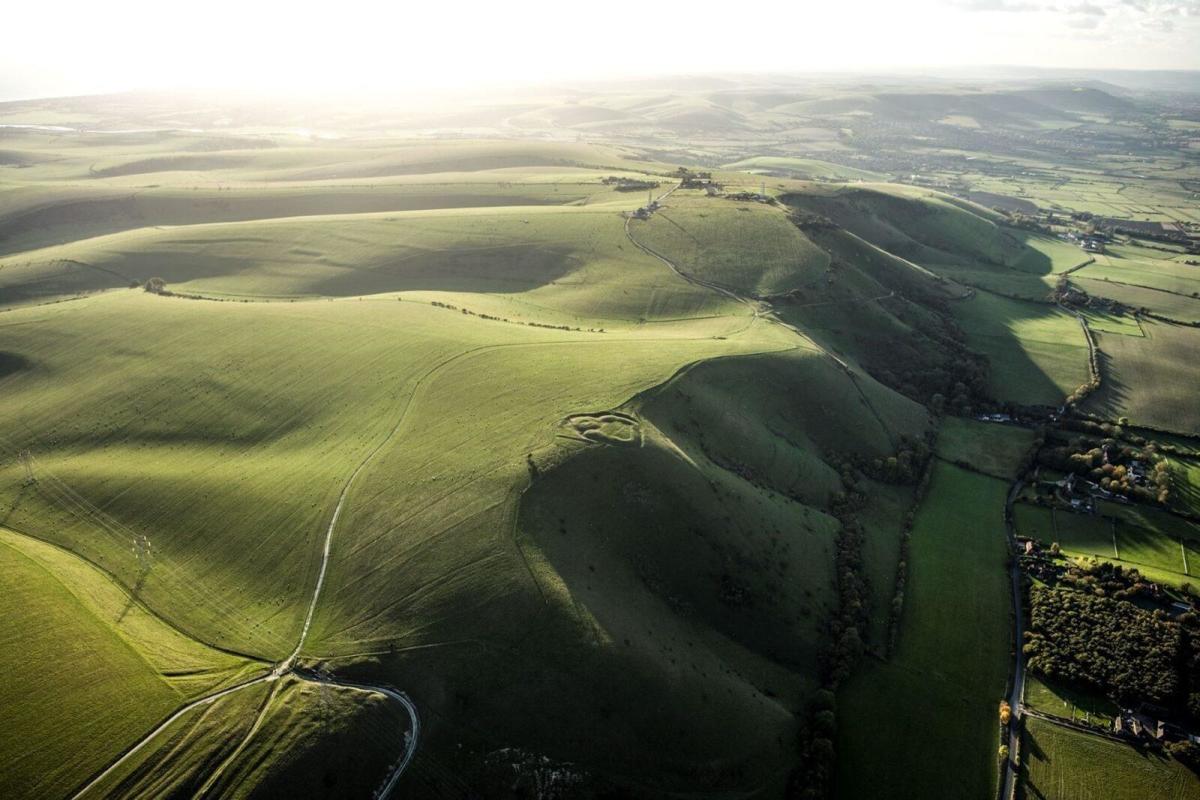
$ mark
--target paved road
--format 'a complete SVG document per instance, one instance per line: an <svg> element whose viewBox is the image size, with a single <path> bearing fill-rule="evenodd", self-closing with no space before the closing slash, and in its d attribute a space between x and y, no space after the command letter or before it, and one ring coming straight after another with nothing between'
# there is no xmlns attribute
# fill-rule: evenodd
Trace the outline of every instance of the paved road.
<svg viewBox="0 0 1200 800"><path fill-rule="evenodd" d="M1013 522L1013 504L1023 485L1023 480L1016 480L1010 489L1004 508L1004 521L1010 552L1014 555L1010 569L1015 625L1015 662L1011 692L1008 699L1012 716L1010 721L1008 742L1010 757L1005 764L1001 800L1010 800L1014 798L1018 779L1017 769L1013 761L1019 751L1022 712L1021 701L1025 677L1025 665L1023 652L1024 630L1024 612L1021 600L1021 571L1017 557L1017 544Z"/></svg>
<svg viewBox="0 0 1200 800"><path fill-rule="evenodd" d="M415 754L420 734L420 719L415 705L407 694L388 687L357 683L331 678L323 679L306 675L300 675L305 678L361 691L382 694L400 703L409 715L410 729L405 737L406 749L387 777L382 787L375 796L379 800L386 800L392 791Z"/></svg>

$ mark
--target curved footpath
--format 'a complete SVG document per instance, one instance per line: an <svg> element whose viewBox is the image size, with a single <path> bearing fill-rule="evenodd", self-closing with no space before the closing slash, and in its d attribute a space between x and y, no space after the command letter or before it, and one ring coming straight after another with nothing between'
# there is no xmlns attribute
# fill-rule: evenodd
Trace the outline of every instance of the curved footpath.
<svg viewBox="0 0 1200 800"><path fill-rule="evenodd" d="M344 483L326 531L318 577L296 645L291 653L267 673L195 700L178 709L126 750L106 768L87 782L72 796L72 800L78 800L144 747L160 733L189 711L259 683L276 681L289 674L312 683L335 685L354 690L379 694L400 702L409 716L410 729L405 738L405 748L382 788L375 796L380 799L388 797L411 760L419 743L420 722L416 707L407 695L389 687L340 681L314 673L302 672L296 668L296 662L307 638L326 578L335 530L350 490L358 475L395 435L404 422L419 385L442 365L440 363L424 375L413 388L402 412L391 429L363 458ZM227 765L223 761L216 769L220 771ZM246 740L254 733L252 729Z"/></svg>

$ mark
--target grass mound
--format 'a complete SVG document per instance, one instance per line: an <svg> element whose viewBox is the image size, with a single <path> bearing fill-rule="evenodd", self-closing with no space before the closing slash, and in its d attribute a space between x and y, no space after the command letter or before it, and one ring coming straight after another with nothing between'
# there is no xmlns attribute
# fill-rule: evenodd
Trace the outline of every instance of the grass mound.
<svg viewBox="0 0 1200 800"><path fill-rule="evenodd" d="M781 200L795 208L827 218L837 225L894 254L935 270L943 264L952 268L946 273L954 277L954 268L978 268L981 263L1002 275L1027 273L1039 275L1062 271L1085 261L1078 250L1048 237L1035 236L1003 225L1005 216L965 200L932 191L882 184L837 187L811 186L805 191L785 195Z"/></svg>
<svg viewBox="0 0 1200 800"><path fill-rule="evenodd" d="M778 208L751 202L735 203L723 198L707 198L701 192L680 190L671 195L664 208L644 222L632 222L636 238L673 261L685 272L707 282L732 288L743 294L762 296L786 294L819 277L830 264L830 257L805 237Z"/></svg>

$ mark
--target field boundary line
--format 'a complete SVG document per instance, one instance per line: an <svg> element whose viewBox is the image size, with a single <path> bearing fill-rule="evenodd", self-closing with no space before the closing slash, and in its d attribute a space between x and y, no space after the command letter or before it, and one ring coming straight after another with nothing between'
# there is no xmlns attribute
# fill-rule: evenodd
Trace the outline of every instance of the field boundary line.
<svg viewBox="0 0 1200 800"><path fill-rule="evenodd" d="M210 643L190 633L156 611L135 595L109 570L91 559L66 547L20 528L5 523L0 524L0 528L56 549L67 555L79 559L99 572L142 610L185 638L217 651L264 665L269 665L271 660Z"/></svg>

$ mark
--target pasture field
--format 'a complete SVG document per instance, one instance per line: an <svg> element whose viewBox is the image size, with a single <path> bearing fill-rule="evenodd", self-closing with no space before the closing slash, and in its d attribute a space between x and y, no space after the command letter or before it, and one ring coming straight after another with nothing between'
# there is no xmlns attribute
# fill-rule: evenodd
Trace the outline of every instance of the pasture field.
<svg viewBox="0 0 1200 800"><path fill-rule="evenodd" d="M907 594L897 651L886 663L867 662L838 693L838 795L843 798L896 797L989 796L996 788L996 705L1004 693L1009 668L1010 600L1005 562L1007 551L1001 514L1007 483L939 462L912 533ZM935 770L915 770L912 765L935 761L941 766ZM905 713L880 713L902 701ZM885 741L904 745L879 747Z"/></svg>
<svg viewBox="0 0 1200 800"><path fill-rule="evenodd" d="M1200 434L1200 406L1195 401L1195 387L1200 384L1200 364L1194 356L1200 346L1200 330L1146 319L1141 325L1146 335L1141 338L1101 333L1097 335L1103 381L1099 389L1084 402L1085 409L1109 418L1128 417L1133 424L1142 424L1187 435Z"/></svg>
<svg viewBox="0 0 1200 800"><path fill-rule="evenodd" d="M1034 718L1027 718L1022 745L1021 784L1017 795L1027 800L1140 800L1149 797L1178 800L1200 797L1200 783L1186 767L1154 750L1139 750L1129 745L1085 734Z"/></svg>
<svg viewBox="0 0 1200 800"><path fill-rule="evenodd" d="M1121 707L1104 697L1057 684L1039 675L1027 675L1024 690L1023 702L1034 710L1082 723L1109 728Z"/></svg>
<svg viewBox="0 0 1200 800"><path fill-rule="evenodd" d="M1200 573L1200 527L1161 512L1103 503L1099 515L1080 514L1019 503L1014 508L1017 533L1036 539L1046 545L1057 541L1065 554L1076 557L1097 559L1136 568L1157 579L1179 586Z"/></svg>
<svg viewBox="0 0 1200 800"><path fill-rule="evenodd" d="M1133 309L1143 309L1183 322L1200 322L1200 299L1180 294L1150 289L1144 287L1110 281L1088 279L1086 270L1071 275L1071 282L1091 295L1116 300Z"/></svg>
<svg viewBox="0 0 1200 800"><path fill-rule="evenodd" d="M994 395L999 399L1026 404L1058 405L1072 392L1089 379L1086 339L1078 321L1070 314L1050 306L1019 301L980 292L973 297L954 306L955 315L967 333L969 345L988 356L991 364L990 384Z"/></svg>
<svg viewBox="0 0 1200 800"><path fill-rule="evenodd" d="M965 462L975 469L1001 479L1010 480L1014 478L1019 467L1034 441L1034 432L1024 428L984 422L957 417L947 417L938 432L937 455L950 462Z"/></svg>
<svg viewBox="0 0 1200 800"><path fill-rule="evenodd" d="M1190 166L1185 159L1166 159L1154 165L1138 165L1144 179L1135 178L1117 164L1113 164L1119 175L1105 174L1105 163L1094 161L1084 164L1066 164L1035 159L1004 158L995 160L980 151L971 154L978 160L996 161L997 170L979 171L966 164L962 170L938 173L944 179L969 185L973 190L990 192L1031 201L1044 208L1066 213L1083 212L1122 218L1193 222L1200 221L1193 197L1177 180Z"/></svg>
<svg viewBox="0 0 1200 800"><path fill-rule="evenodd" d="M1193 298L1200 296L1200 268L1185 264L1182 256L1165 257L1162 252L1134 246L1112 246L1104 254L1095 254L1095 262L1078 271L1078 277L1138 286Z"/></svg>

